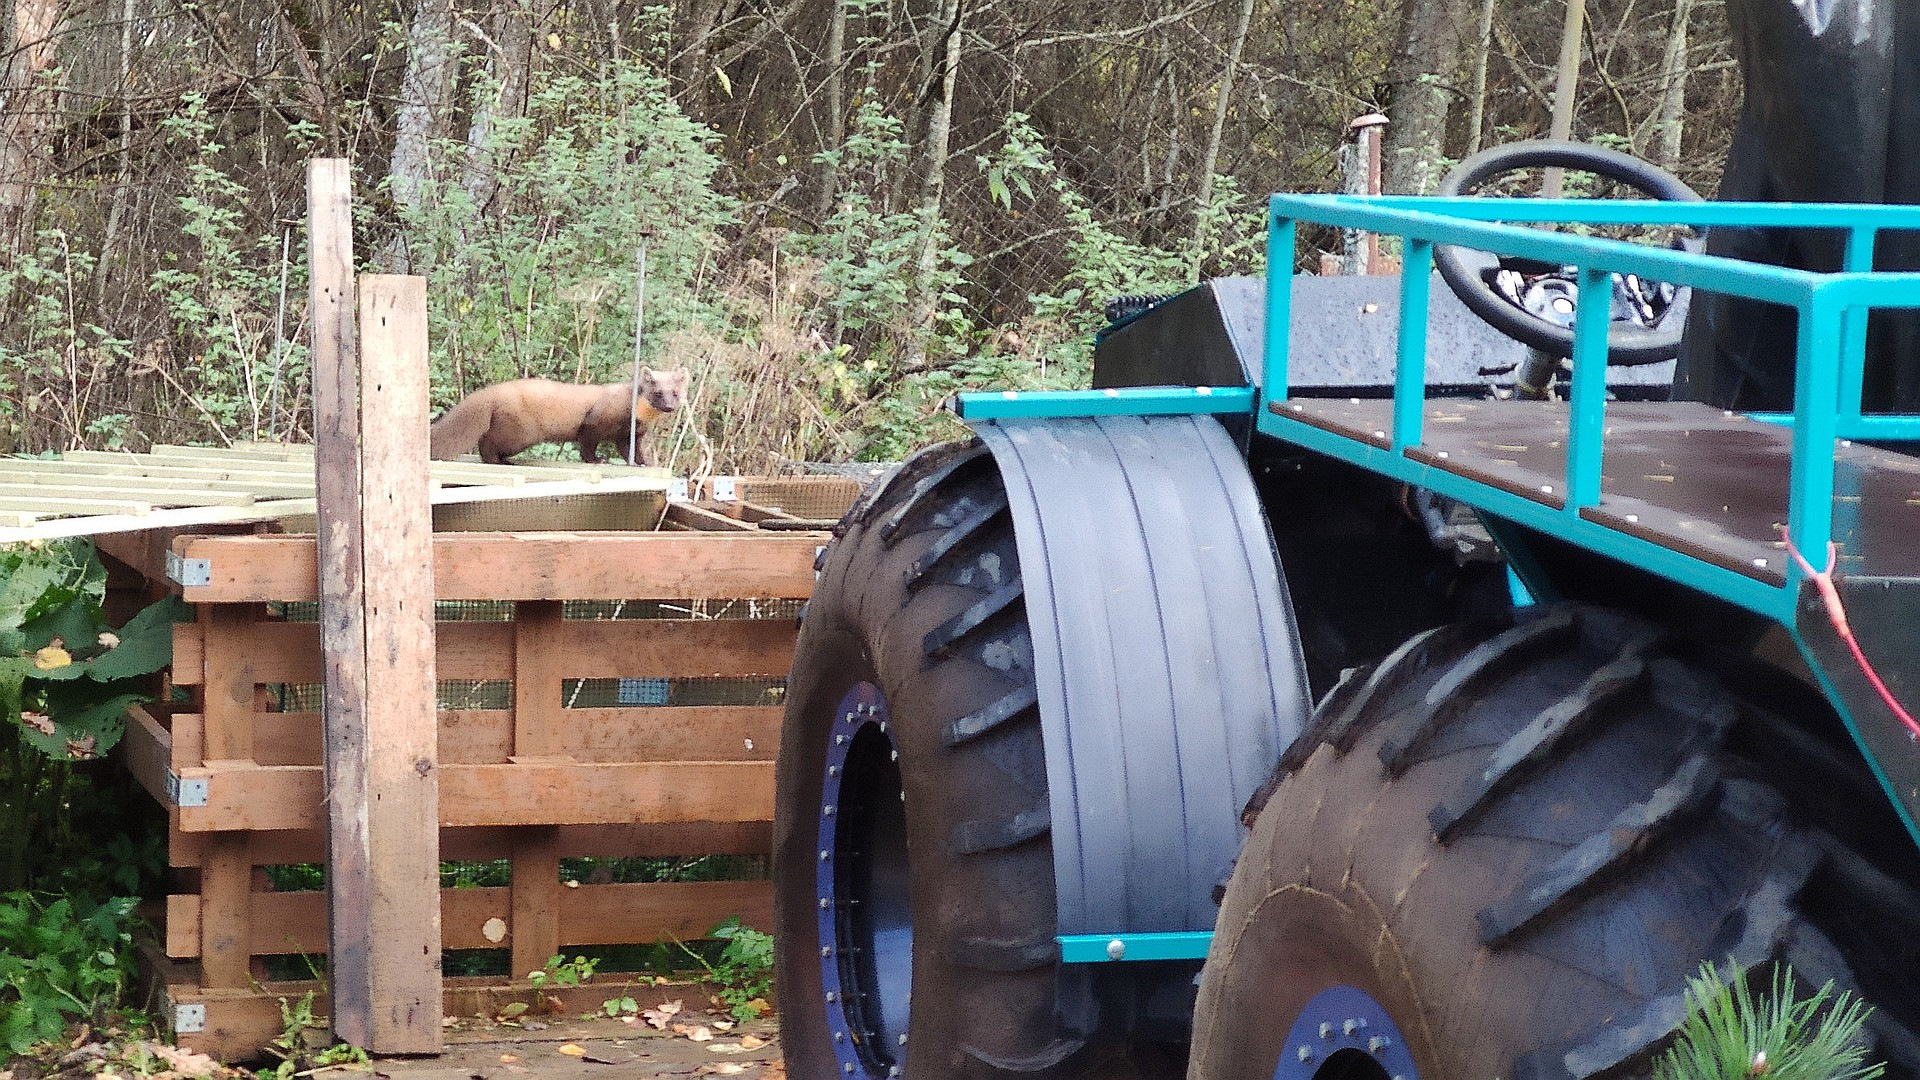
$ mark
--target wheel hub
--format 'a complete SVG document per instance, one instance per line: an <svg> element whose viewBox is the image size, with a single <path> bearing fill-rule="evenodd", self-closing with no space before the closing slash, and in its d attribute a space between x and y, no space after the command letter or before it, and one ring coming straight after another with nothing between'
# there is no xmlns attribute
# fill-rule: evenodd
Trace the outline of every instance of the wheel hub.
<svg viewBox="0 0 1920 1080"><path fill-rule="evenodd" d="M904 797L886 699L872 683L855 685L840 702L829 736L817 846L816 894L822 978L829 1033L842 1076L893 1078L903 1072L911 981L912 937Z"/></svg>
<svg viewBox="0 0 1920 1080"><path fill-rule="evenodd" d="M1419 1080L1407 1043L1385 1009L1366 992L1350 986L1334 986L1314 996L1293 1023L1272 1080Z"/></svg>

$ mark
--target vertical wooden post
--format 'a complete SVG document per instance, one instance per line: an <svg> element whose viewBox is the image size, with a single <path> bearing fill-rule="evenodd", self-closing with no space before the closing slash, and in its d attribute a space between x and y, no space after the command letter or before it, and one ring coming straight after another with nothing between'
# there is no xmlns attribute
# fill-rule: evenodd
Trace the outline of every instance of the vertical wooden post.
<svg viewBox="0 0 1920 1080"><path fill-rule="evenodd" d="M328 836L329 975L334 1033L344 1040L380 1053L432 1053L441 1047L437 863L438 854L430 519L426 474L426 363L423 283L371 277L359 290L353 277L349 172L344 159L312 161L308 178L316 453ZM366 318L374 374L362 387L358 319Z"/></svg>
<svg viewBox="0 0 1920 1080"><path fill-rule="evenodd" d="M367 1048L386 1053L432 1053L441 1050L442 1010L434 596L428 454L428 340L424 278L368 275L360 279L360 329L364 366L361 390L364 613L367 675L361 712L366 719L363 759L366 782L364 813L369 847L370 912L365 927L373 942L369 973L374 1010ZM347 805L335 800L332 812L343 813Z"/></svg>
<svg viewBox="0 0 1920 1080"><path fill-rule="evenodd" d="M249 763L253 758L253 724L256 683L248 637L255 620L252 605L218 604L201 606L198 614L205 636L202 702L204 733L202 760L194 763ZM252 881L249 836L243 832L220 832L209 835L201 863L201 982L208 988L244 989L250 985L250 912Z"/></svg>
<svg viewBox="0 0 1920 1080"><path fill-rule="evenodd" d="M565 612L561 601L523 601L514 606L514 708L512 761L552 760L560 755L561 690L563 684L556 647ZM558 908L560 899L558 831L551 827L516 829L511 859L511 900L510 947L513 978L520 979L540 968L559 950Z"/></svg>

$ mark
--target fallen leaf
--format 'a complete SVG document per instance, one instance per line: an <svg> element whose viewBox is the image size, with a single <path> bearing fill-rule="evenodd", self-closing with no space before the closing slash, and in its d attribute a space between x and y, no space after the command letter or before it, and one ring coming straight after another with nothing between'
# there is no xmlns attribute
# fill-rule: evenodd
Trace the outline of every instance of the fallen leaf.
<svg viewBox="0 0 1920 1080"><path fill-rule="evenodd" d="M526 1012L529 1006L523 1002L509 1002L499 1009L497 1015L502 1020L515 1018Z"/></svg>
<svg viewBox="0 0 1920 1080"><path fill-rule="evenodd" d="M557 1052L564 1055L576 1057L583 1057L587 1054L584 1049L576 1044L570 1043L566 1043L557 1048Z"/></svg>
<svg viewBox="0 0 1920 1080"><path fill-rule="evenodd" d="M174 1072L187 1077L207 1077L213 1075L218 1068L217 1064L212 1057L183 1049L162 1044L154 1043L149 1046L155 1056L167 1062Z"/></svg>
<svg viewBox="0 0 1920 1080"><path fill-rule="evenodd" d="M682 1023L675 1023L670 1025L669 1030L673 1033L679 1035L688 1035L692 1029L690 1025Z"/></svg>
<svg viewBox="0 0 1920 1080"><path fill-rule="evenodd" d="M55 643L38 650L34 655L34 664L37 669L44 671L56 670L71 665L72 657L60 644L59 639L55 639Z"/></svg>
<svg viewBox="0 0 1920 1080"><path fill-rule="evenodd" d="M732 1055L745 1053L746 1049L742 1044L729 1042L725 1043L715 1042L709 1044L706 1048L709 1052Z"/></svg>
<svg viewBox="0 0 1920 1080"><path fill-rule="evenodd" d="M662 1003L657 1007L644 1010L641 1014L648 1024L656 1029L665 1030L671 1017L680 1011L683 1006L682 998Z"/></svg>
<svg viewBox="0 0 1920 1080"><path fill-rule="evenodd" d="M455 1028L460 1022L460 1018L453 1016L444 1016L442 1022L443 1028Z"/></svg>
<svg viewBox="0 0 1920 1080"><path fill-rule="evenodd" d="M741 1044L746 1050L754 1050L766 1045L768 1041L757 1036L749 1034L742 1037Z"/></svg>
<svg viewBox="0 0 1920 1080"><path fill-rule="evenodd" d="M499 1055L499 1060L503 1063L512 1063L520 1060L519 1056L509 1053L503 1053Z"/></svg>
<svg viewBox="0 0 1920 1080"><path fill-rule="evenodd" d="M41 713L30 711L22 711L21 716L22 723L47 736L53 736L58 728L49 717Z"/></svg>
<svg viewBox="0 0 1920 1080"><path fill-rule="evenodd" d="M120 644L120 638L115 634L110 631L106 631L99 634L97 640L98 644L105 649L111 650Z"/></svg>
<svg viewBox="0 0 1920 1080"><path fill-rule="evenodd" d="M711 1022L711 1026L716 1030L722 1032L726 1032L730 1031L736 1026L733 1021L719 1020Z"/></svg>
<svg viewBox="0 0 1920 1080"><path fill-rule="evenodd" d="M737 1075L745 1072L746 1067L741 1064L730 1062L703 1065L696 1069L696 1075Z"/></svg>
<svg viewBox="0 0 1920 1080"><path fill-rule="evenodd" d="M712 1032L708 1027L701 1025L693 1028L687 1035L690 1040L696 1042L706 1042L712 1040L714 1036Z"/></svg>

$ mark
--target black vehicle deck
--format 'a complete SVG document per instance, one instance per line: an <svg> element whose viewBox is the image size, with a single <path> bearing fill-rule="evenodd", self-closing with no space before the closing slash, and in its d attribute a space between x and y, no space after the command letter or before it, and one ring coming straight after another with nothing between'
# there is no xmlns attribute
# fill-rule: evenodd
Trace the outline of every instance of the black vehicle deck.
<svg viewBox="0 0 1920 1080"><path fill-rule="evenodd" d="M1582 510L1583 518L1770 583L1783 584L1788 556L1779 531L1787 517L1791 429L1696 403L1608 403L1600 505ZM1407 451L1410 459L1556 508L1564 506L1569 407L1565 402L1432 400L1426 403L1422 444ZM1835 452L1834 538L1843 545L1842 566L1846 573L1920 578L1920 459L1874 447L1842 442ZM1377 447L1390 445L1392 400L1297 399L1269 404L1274 412Z"/></svg>

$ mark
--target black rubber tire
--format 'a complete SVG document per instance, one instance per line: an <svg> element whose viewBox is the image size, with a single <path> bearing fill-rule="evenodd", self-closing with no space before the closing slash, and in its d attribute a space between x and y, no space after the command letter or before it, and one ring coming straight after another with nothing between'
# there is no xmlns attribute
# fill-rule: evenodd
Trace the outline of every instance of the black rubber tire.
<svg viewBox="0 0 1920 1080"><path fill-rule="evenodd" d="M870 1075L884 1076L895 1064L911 1077L1177 1076L1180 1063L1161 1055L1133 1053L1123 1039L1086 1034L1088 1017L1071 1024L1058 1015L1056 919L1048 789L1017 552L999 475L987 450L974 442L936 447L907 462L843 519L804 617L790 681L777 770L774 859L777 987L787 1068L795 1080L845 1079L847 1060L835 1057L835 1033L825 995L817 881L825 767L839 703L856 683L872 683L885 697L906 811L905 840L911 896L911 998L904 1060L896 1047L874 1046Z"/></svg>
<svg viewBox="0 0 1920 1080"><path fill-rule="evenodd" d="M1446 176L1436 195L1458 196L1499 175L1527 168L1558 167L1590 172L1620 182L1660 200L1698 202L1702 198L1676 176L1631 155L1590 144L1549 140L1535 140L1494 147L1467 158ZM1436 245L1433 252L1435 268L1463 304L1502 333L1551 356L1569 358L1573 349L1573 333L1521 310L1487 287L1477 268L1492 257L1451 245ZM1670 317L1651 329L1616 323L1609 332L1609 364L1631 366L1664 362L1677 356L1683 329L1680 319ZM1690 244L1697 251L1704 242Z"/></svg>
<svg viewBox="0 0 1920 1080"><path fill-rule="evenodd" d="M1333 691L1285 762L1229 884L1200 989L1190 1076L1198 1080L1271 1076L1315 1076L1286 1035L1305 1004L1328 986L1355 986L1386 1008L1424 1079L1643 1076L1684 1015L1683 984L1708 959L1727 973L1782 959L1815 986L1829 978L1874 1002L1876 1050L1903 1077L1919 1062L1909 1030L1920 1007L1913 953L1916 862L1911 843L1875 848L1871 867L1834 834L1808 823L1767 763L1737 751L1744 741L1780 748L1779 725L1699 668L1675 657L1651 626L1602 610L1559 607L1523 610L1514 621L1448 627L1419 637ZM1851 816L1864 823L1885 801L1859 791ZM1784 767L1806 757L1793 749L1776 755Z"/></svg>

